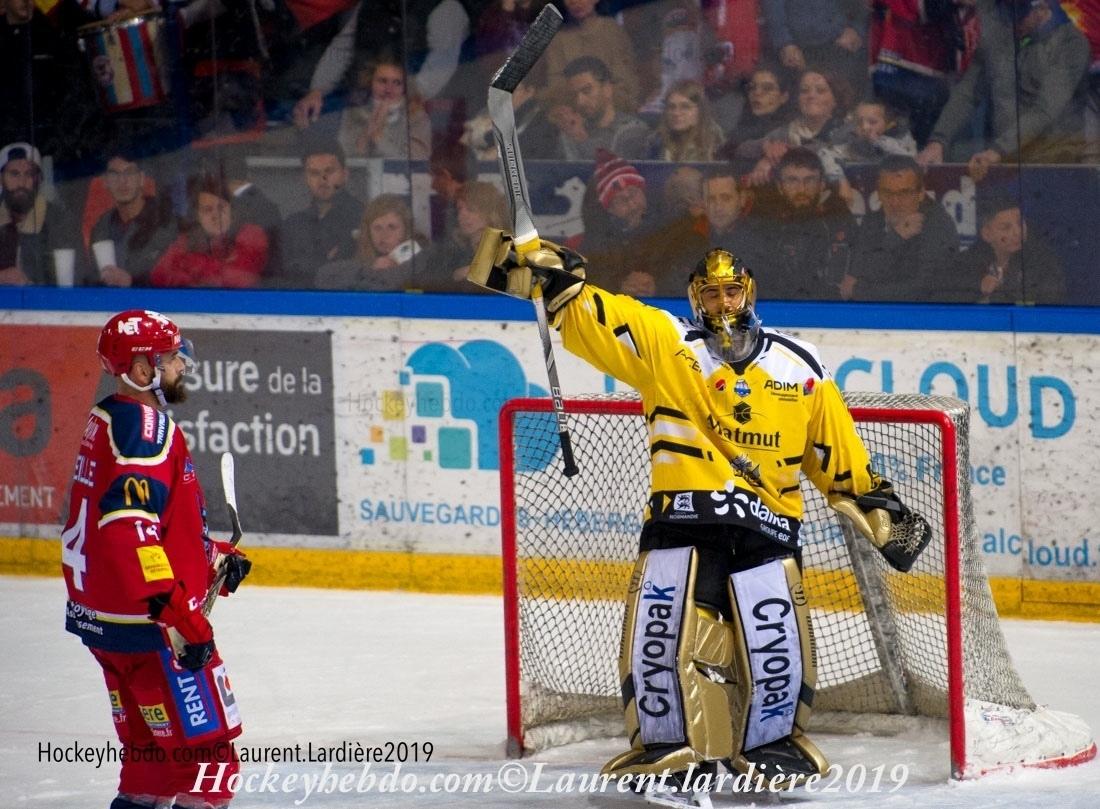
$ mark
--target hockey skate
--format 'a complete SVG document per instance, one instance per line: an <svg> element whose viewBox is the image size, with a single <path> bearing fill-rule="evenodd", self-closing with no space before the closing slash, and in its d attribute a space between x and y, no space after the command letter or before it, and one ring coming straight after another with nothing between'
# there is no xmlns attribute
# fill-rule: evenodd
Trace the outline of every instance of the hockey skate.
<svg viewBox="0 0 1100 809"><path fill-rule="evenodd" d="M685 772L673 773L662 781L655 781L648 784L644 793L645 800L652 804L673 807L691 807L695 809L714 809L709 792L717 769L716 765L709 766L704 765L700 769L693 768Z"/></svg>
<svg viewBox="0 0 1100 809"><path fill-rule="evenodd" d="M819 750L804 736L785 738L744 751L729 764L730 770L747 774L760 789L777 777L785 790L799 785L812 775L824 772L828 765Z"/></svg>

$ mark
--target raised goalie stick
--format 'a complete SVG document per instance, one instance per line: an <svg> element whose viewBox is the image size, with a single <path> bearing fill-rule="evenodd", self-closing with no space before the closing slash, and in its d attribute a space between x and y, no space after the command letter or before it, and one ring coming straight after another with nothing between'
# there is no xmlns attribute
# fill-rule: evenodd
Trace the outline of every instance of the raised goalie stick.
<svg viewBox="0 0 1100 809"><path fill-rule="evenodd" d="M552 5L545 5L519 45L492 78L488 92L488 109L493 126L503 175L508 188L511 204L514 243L517 256L521 264L526 255L540 247L540 240L533 219L515 123L512 93L539 58L563 23L562 14ZM531 296L541 341L562 452L565 476L571 477L579 471L575 462L550 335L541 285L536 280Z"/></svg>
<svg viewBox="0 0 1100 809"><path fill-rule="evenodd" d="M232 527L232 533L229 543L234 547L238 545L242 537L242 531L237 506L235 484L235 467L234 458L231 453L226 452L221 455L221 477L224 496L228 509ZM203 615L209 615L226 580L227 576L223 558L217 561L217 570L214 578L206 593L202 608Z"/></svg>

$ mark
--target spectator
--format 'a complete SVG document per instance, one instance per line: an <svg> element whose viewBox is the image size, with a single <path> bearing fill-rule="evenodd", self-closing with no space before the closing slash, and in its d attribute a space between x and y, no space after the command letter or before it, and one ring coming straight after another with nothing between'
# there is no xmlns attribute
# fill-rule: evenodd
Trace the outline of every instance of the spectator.
<svg viewBox="0 0 1100 809"><path fill-rule="evenodd" d="M364 2L360 0L283 0L275 3L272 24L273 34L269 39L271 70L264 90L275 117L285 117L289 103L295 101L291 114L295 123L303 128L319 118L326 95L338 89L350 64L355 46L355 29L349 27ZM396 6L396 18L390 15L383 20L381 11L376 8L377 23L375 29L384 41L398 41L402 31L400 4Z"/></svg>
<svg viewBox="0 0 1100 809"><path fill-rule="evenodd" d="M705 81L709 94L713 99L732 92L747 78L751 76L760 60L761 52L758 0L701 0L702 11L714 42L708 51L706 60Z"/></svg>
<svg viewBox="0 0 1100 809"><path fill-rule="evenodd" d="M974 0L943 0L931 4L909 0L872 0L869 49L874 93L886 103L907 114L917 145L923 149L939 114L949 97L952 77L966 67L979 38L979 23Z"/></svg>
<svg viewBox="0 0 1100 809"><path fill-rule="evenodd" d="M359 290L400 290L410 287L414 268L413 258L421 252L423 240L415 233L411 211L406 201L397 195L383 194L370 201L365 207L358 235L356 253L353 258L328 264L319 270L316 284L317 288Z"/></svg>
<svg viewBox="0 0 1100 809"><path fill-rule="evenodd" d="M761 0L765 26L772 51L785 68L803 72L811 64L821 65L843 76L852 87L861 89L866 80L866 52L863 39L867 28L867 5L865 0Z"/></svg>
<svg viewBox="0 0 1100 809"><path fill-rule="evenodd" d="M83 159L98 159L97 149L102 147L105 122L98 107L87 67L77 49L74 32L82 20L72 15L72 5L59 3L61 16L56 27L35 4L34 0L6 0L0 13L0 103L0 143L28 142L53 159L56 169Z"/></svg>
<svg viewBox="0 0 1100 809"><path fill-rule="evenodd" d="M698 252L691 248L689 234L684 232L682 223L667 224L650 205L646 191L646 181L634 166L606 150L600 150L587 195L600 205L593 216L586 211L583 251L588 255L598 256L603 282L608 290L639 296L665 296L682 294L688 271L698 259Z"/></svg>
<svg viewBox="0 0 1100 809"><path fill-rule="evenodd" d="M558 129L553 124L541 99L545 85L545 70L540 67L543 63L537 61L525 78L513 89L512 102L514 107L515 129L523 156L528 160L545 160L560 159L560 145ZM460 142L474 153L479 161L497 161L497 148L489 112L485 109L465 123L465 130Z"/></svg>
<svg viewBox="0 0 1100 809"><path fill-rule="evenodd" d="M1079 163L1083 152L1084 81L1090 57L1088 42L1055 0L1001 0L993 13L983 16L982 39L974 59L952 92L936 123L929 141L917 158L925 165L943 162L946 149L969 120L976 100L987 96L992 106L992 138L983 149L969 157L968 170L975 181L982 181L991 166L1006 160L1034 163Z"/></svg>
<svg viewBox="0 0 1100 809"><path fill-rule="evenodd" d="M470 33L470 17L460 0L362 0L356 11L330 43L313 72L308 93L304 94L294 108L294 122L301 129L318 120L327 98L339 90L356 58L369 62L384 55L392 56L398 63L406 66L423 99L447 98L456 94L456 74L465 44Z"/></svg>
<svg viewBox="0 0 1100 809"><path fill-rule="evenodd" d="M86 281L114 287L149 286L151 272L159 259L175 239L175 228L155 198L146 195L147 175L132 152L124 148L113 150L106 164L103 179L114 206L101 216L92 227L90 238L93 254L86 263L87 267L96 269L99 273L89 273Z"/></svg>
<svg viewBox="0 0 1100 809"><path fill-rule="evenodd" d="M963 299L955 266L958 257L959 239L955 223L940 204L926 195L922 169L911 156L891 155L884 159L878 169L876 187L881 209L866 215L858 232L852 265L850 286L842 290L842 296L865 300L913 302L948 302Z"/></svg>
<svg viewBox="0 0 1100 809"><path fill-rule="evenodd" d="M561 131L561 151L566 160L595 160L598 149L604 149L628 159L642 158L646 154L649 129L638 117L617 110L614 103L614 85L608 66L600 58L585 56L570 62L564 71L573 97L573 105L563 110L559 109L550 114Z"/></svg>
<svg viewBox="0 0 1100 809"><path fill-rule="evenodd" d="M244 288L257 286L264 271L268 254L267 238L259 226L249 223L240 224L234 221L231 193L218 176L198 176L189 182L188 193L194 224L179 236L157 263L150 276L152 285L160 287L221 287Z"/></svg>
<svg viewBox="0 0 1100 809"><path fill-rule="evenodd" d="M248 179L248 169L242 145L222 146L217 164L209 166L205 172L220 177L232 195L232 206L234 218L237 222L255 224L263 229L268 241L268 259L263 280L269 283L280 274L282 265L282 217L279 207L258 187Z"/></svg>
<svg viewBox="0 0 1100 809"><path fill-rule="evenodd" d="M959 257L957 270L965 290L965 300L983 303L1048 304L1067 304L1065 282L1061 262L1045 241L1029 233L1018 202L1008 196L997 196L979 207L979 240Z"/></svg>
<svg viewBox="0 0 1100 809"><path fill-rule="evenodd" d="M755 272L763 246L753 220L746 216L749 192L741 188L736 174L730 167L714 169L704 180L704 191L706 244L703 250L717 248L729 250Z"/></svg>
<svg viewBox="0 0 1100 809"><path fill-rule="evenodd" d="M670 175L663 188L663 202L666 215L673 218L678 217L689 218L693 228L701 229L705 211L703 185L703 173L697 168L690 166L679 166Z"/></svg>
<svg viewBox="0 0 1100 809"><path fill-rule="evenodd" d="M491 68L490 72L494 72L520 43L525 33L546 4L546 0L491 0L478 17L475 26L474 44L475 52L478 57L487 61Z"/></svg>
<svg viewBox="0 0 1100 809"><path fill-rule="evenodd" d="M418 261L421 279L415 286L431 291L470 292L470 285L464 282L474 253L485 227L504 229L510 228L510 216L507 202L496 186L485 182L469 182L463 185L456 198L457 221L454 230L432 246L423 256L423 261Z"/></svg>
<svg viewBox="0 0 1100 809"><path fill-rule="evenodd" d="M656 125L664 109L665 98L674 85L686 81L702 82L704 75L704 43L710 39L697 3L687 0L665 0L641 4L624 15L624 27L633 43L640 71L643 102L637 112L648 125Z"/></svg>
<svg viewBox="0 0 1100 809"><path fill-rule="evenodd" d="M709 105L702 84L692 80L674 84L664 98L663 112L657 129L650 138L649 156L654 159L676 162L709 162L714 160L723 140L723 134L710 112Z"/></svg>
<svg viewBox="0 0 1100 809"><path fill-rule="evenodd" d="M466 182L476 177L476 168L470 152L460 143L448 140L437 144L433 150L429 162L430 185L433 192L431 199L432 223L441 223L440 235L452 232L457 225L456 203L459 193Z"/></svg>
<svg viewBox="0 0 1100 809"><path fill-rule="evenodd" d="M564 4L567 12L567 22L551 42L542 58L546 60L551 97L566 96L570 88L575 93L569 67L577 60L584 57L601 59L608 77L604 80L613 84L613 107L633 113L639 106L638 68L633 47L628 36L612 18L598 15L596 11L598 0L565 0Z"/></svg>
<svg viewBox="0 0 1100 809"><path fill-rule="evenodd" d="M1065 3L1064 8L1071 12L1074 20L1081 28L1089 43L1091 60L1088 72L1088 86L1085 115L1085 125L1086 147L1085 162L1100 163L1100 0L1076 0Z"/></svg>
<svg viewBox="0 0 1100 809"><path fill-rule="evenodd" d="M854 285L850 275L851 247L856 229L855 220L841 200L826 185L822 163L814 152L804 147L795 147L786 152L777 167L776 193L765 197L762 204L755 206L752 220L763 248L758 253L754 270L758 278L769 287L784 291L784 297L792 299L837 300Z"/></svg>
<svg viewBox="0 0 1100 809"><path fill-rule="evenodd" d="M359 225L363 209L362 203L345 190L348 174L342 149L334 142L319 141L309 143L303 155L304 179L311 198L307 208L290 215L283 223L283 273L276 281L279 286L302 289L315 287L315 272L324 264L353 256L356 249L355 232Z"/></svg>
<svg viewBox="0 0 1100 809"><path fill-rule="evenodd" d="M791 73L776 65L762 65L752 72L745 87L747 107L738 118L722 151L731 157L735 155L740 143L761 142L771 132L785 127L794 116L790 106L790 93L792 84Z"/></svg>
<svg viewBox="0 0 1100 809"><path fill-rule="evenodd" d="M354 156L399 159L426 160L429 154L431 138L431 123L418 94L406 84L405 66L391 57L383 56L378 58L358 71L357 84L351 95L349 106L344 110L339 132L339 141L346 154Z"/></svg>
<svg viewBox="0 0 1100 809"><path fill-rule="evenodd" d="M789 147L805 147L818 154L830 145L852 102L851 90L848 84L836 75L823 70L812 69L803 73L798 84L797 114L788 124L769 133L762 142L745 142L737 150L738 157L750 157L758 160L749 178L752 185L763 185L772 179L772 171Z"/></svg>
<svg viewBox="0 0 1100 809"><path fill-rule="evenodd" d="M6 145L0 152L0 278L0 285L53 285L59 281L54 271L61 265L71 277L74 272L78 229L68 221L63 209L46 201L42 188L41 156L34 147L24 141Z"/></svg>
<svg viewBox="0 0 1100 809"><path fill-rule="evenodd" d="M916 153L916 144L896 111L878 99L868 99L857 104L849 121L836 130L831 139L832 143L818 151L825 168L827 181L837 184L839 193L846 203L851 204L854 194L844 171L845 166L855 163L877 163L887 155L902 155L913 157Z"/></svg>

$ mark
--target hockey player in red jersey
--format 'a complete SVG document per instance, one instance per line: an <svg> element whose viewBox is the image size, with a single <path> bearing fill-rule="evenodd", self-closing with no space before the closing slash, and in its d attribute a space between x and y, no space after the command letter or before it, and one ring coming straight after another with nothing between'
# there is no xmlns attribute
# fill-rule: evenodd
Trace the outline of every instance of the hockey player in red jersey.
<svg viewBox="0 0 1100 809"><path fill-rule="evenodd" d="M209 622L200 609L219 558L227 573L223 595L236 590L251 564L230 545L208 537L203 496L183 433L162 408L185 400L184 378L191 362L190 345L173 322L155 311L129 310L110 318L99 337L98 356L105 371L117 379L117 390L93 406L80 443L62 538L62 565L68 591L66 630L79 636L103 669L114 722L124 753L118 794L109 809L222 809L233 797L226 783L239 766L231 741L242 732L238 710Z"/></svg>

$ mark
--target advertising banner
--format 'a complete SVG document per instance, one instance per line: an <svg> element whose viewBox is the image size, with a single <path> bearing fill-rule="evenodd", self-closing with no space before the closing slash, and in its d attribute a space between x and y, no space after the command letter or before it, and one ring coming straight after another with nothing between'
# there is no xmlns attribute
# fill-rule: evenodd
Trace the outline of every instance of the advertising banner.
<svg viewBox="0 0 1100 809"><path fill-rule="evenodd" d="M421 317L284 317L185 315L179 323L197 342L200 364L190 384L190 398L174 414L187 436L208 495L214 529L224 528L216 456L227 449L237 457L239 499L253 545L491 556L499 553L500 521L497 414L504 401L517 396L546 396L545 370L534 323ZM1082 359L1100 355L1100 336L987 332L790 328L792 333L816 343L843 390L952 394L971 404L970 476L982 549L992 576L1063 581L1100 581L1100 513L1090 472L1100 451L1100 378ZM55 531L79 434L101 375L94 363L95 329L89 326L21 324L8 320L0 326L0 530L10 536L49 536ZM556 358L566 395L622 390L622 386L559 348ZM881 469L901 485L919 470ZM35 312L21 316L72 321L75 315ZM76 316L92 324L106 319L91 313ZM614 515L616 522L629 523L637 515Z"/></svg>

